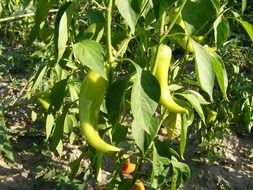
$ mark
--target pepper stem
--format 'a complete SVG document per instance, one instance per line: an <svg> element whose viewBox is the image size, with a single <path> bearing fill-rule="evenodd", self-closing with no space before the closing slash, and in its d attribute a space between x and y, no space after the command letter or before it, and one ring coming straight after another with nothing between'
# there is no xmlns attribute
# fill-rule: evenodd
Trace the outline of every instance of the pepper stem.
<svg viewBox="0 0 253 190"><path fill-rule="evenodd" d="M112 50L111 35L111 26L112 16L112 12L113 0L108 0L108 4L106 10L106 42L108 53L108 57L107 62L108 62L110 66L114 61Z"/></svg>

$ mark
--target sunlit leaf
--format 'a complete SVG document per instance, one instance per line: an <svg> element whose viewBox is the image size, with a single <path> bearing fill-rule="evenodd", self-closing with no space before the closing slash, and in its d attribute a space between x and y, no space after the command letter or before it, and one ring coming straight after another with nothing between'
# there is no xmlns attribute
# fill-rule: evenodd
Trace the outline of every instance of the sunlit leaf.
<svg viewBox="0 0 253 190"><path fill-rule="evenodd" d="M206 101L206 100L199 92L192 90L186 90L185 93L189 93L194 95L198 100L200 104L210 104L210 102Z"/></svg>
<svg viewBox="0 0 253 190"><path fill-rule="evenodd" d="M209 96L212 102L213 99L212 96L215 78L215 74L213 69L212 58L208 51L202 46L193 40L190 41L192 42L195 54L195 69L197 77L197 80L202 90L206 92Z"/></svg>
<svg viewBox="0 0 253 190"><path fill-rule="evenodd" d="M219 48L221 47L228 37L230 33L230 29L228 20L221 16L219 16L215 21L213 25L214 27L214 33L216 46Z"/></svg>
<svg viewBox="0 0 253 190"><path fill-rule="evenodd" d="M46 139L47 141L52 131L54 124L54 120L55 122L54 117L52 114L48 114L46 118L46 124L45 129L46 127Z"/></svg>
<svg viewBox="0 0 253 190"><path fill-rule="evenodd" d="M35 14L35 24L32 29L30 33L29 40L28 38L28 43L30 44L36 39L41 28L41 24L46 18L50 9L51 9L56 0L39 0L37 4L37 8Z"/></svg>
<svg viewBox="0 0 253 190"><path fill-rule="evenodd" d="M192 94L188 93L186 94L182 93L179 95L181 95L189 101L195 110L196 110L200 117L203 122L205 123L205 116L202 109L201 105L197 98Z"/></svg>
<svg viewBox="0 0 253 190"><path fill-rule="evenodd" d="M213 67L215 74L217 80L220 88L223 94L224 99L228 100L227 99L227 93L226 93L228 85L228 79L226 69L224 64L221 58L218 54L214 53L211 53L213 65Z"/></svg>
<svg viewBox="0 0 253 190"><path fill-rule="evenodd" d="M57 55L57 62L59 62L59 61L63 55L64 51L65 53L66 46L68 39L68 33L69 27L71 23L72 17L73 12L76 4L71 2L68 2L62 6L59 10L56 16L55 29L55 35L54 37Z"/></svg>
<svg viewBox="0 0 253 190"><path fill-rule="evenodd" d="M150 121L150 122L147 127L150 127L147 129L149 132L149 134L135 122L137 121L135 119L132 123L132 132L135 142L140 149L143 154L147 151L153 140L156 136L158 132L159 128L159 126L157 120L154 118L153 117Z"/></svg>
<svg viewBox="0 0 253 190"><path fill-rule="evenodd" d="M32 92L36 90L39 86L40 85L41 85L43 78L47 70L47 66L45 65L41 65L41 68L40 66L39 71L37 71L35 76L34 76L32 85L30 91Z"/></svg>
<svg viewBox="0 0 253 190"><path fill-rule="evenodd" d="M151 184L152 188L156 189L157 188L161 187L167 180L166 179L166 175L168 175L170 169L169 165L171 164L170 158L159 155L159 153L157 150L156 146L153 146L153 150L152 167L151 180Z"/></svg>
<svg viewBox="0 0 253 190"><path fill-rule="evenodd" d="M218 0L211 0L212 3L215 8L217 13L221 12L220 11L220 1Z"/></svg>
<svg viewBox="0 0 253 190"><path fill-rule="evenodd" d="M172 162L173 171L173 175L172 179L173 183L173 190L181 189L188 180L190 179L191 173L190 169L188 165L179 161L174 157L172 157L171 164ZM170 189L172 190L172 188Z"/></svg>
<svg viewBox="0 0 253 190"><path fill-rule="evenodd" d="M253 25L249 23L246 21L244 21L240 19L234 19L237 21L241 24L248 34L252 42L253 42Z"/></svg>
<svg viewBox="0 0 253 190"><path fill-rule="evenodd" d="M133 115L135 122L138 127L143 129L148 133L150 133L149 129L150 121L155 112L158 105L159 100L160 96L160 87L158 82L154 76L150 73L139 68L137 68L137 71L136 78L133 85L131 97L131 107Z"/></svg>
<svg viewBox="0 0 253 190"><path fill-rule="evenodd" d="M73 51L75 55L80 61L82 64L88 67L94 71L100 74L103 78L107 79L107 77L105 68L104 63L104 51L101 45L95 41L91 40L83 40L73 45Z"/></svg>
<svg viewBox="0 0 253 190"><path fill-rule="evenodd" d="M137 22L138 18L137 14L135 12L132 8L131 4L131 0L115 0L115 3L119 11L119 12L121 15L126 21L130 28L132 33L135 33L135 26Z"/></svg>
<svg viewBox="0 0 253 190"><path fill-rule="evenodd" d="M180 155L183 159L183 157L185 150L187 138L187 130L188 124L186 114L183 114L181 117L182 122L181 123L181 129L180 144Z"/></svg>

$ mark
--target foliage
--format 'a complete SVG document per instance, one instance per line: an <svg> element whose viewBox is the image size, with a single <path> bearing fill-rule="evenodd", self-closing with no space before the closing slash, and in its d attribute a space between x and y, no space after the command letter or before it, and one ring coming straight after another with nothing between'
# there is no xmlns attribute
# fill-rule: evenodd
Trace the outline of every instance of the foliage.
<svg viewBox="0 0 253 190"><path fill-rule="evenodd" d="M5 160L9 165L13 165L15 163L15 159L13 153L13 149L11 143L10 144L8 132L6 128L4 118L2 112L2 110L0 110L0 153L4 156Z"/></svg>

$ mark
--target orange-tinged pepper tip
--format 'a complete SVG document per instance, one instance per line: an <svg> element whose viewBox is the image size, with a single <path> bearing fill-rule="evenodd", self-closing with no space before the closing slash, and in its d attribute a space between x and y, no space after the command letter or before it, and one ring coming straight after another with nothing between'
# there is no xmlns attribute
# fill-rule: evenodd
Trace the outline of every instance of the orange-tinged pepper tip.
<svg viewBox="0 0 253 190"><path fill-rule="evenodd" d="M122 167L121 172L124 174L129 174L133 172L134 172L135 168L136 168L136 164L132 163L131 163L130 159L127 159L124 163Z"/></svg>
<svg viewBox="0 0 253 190"><path fill-rule="evenodd" d="M139 179L131 188L130 190L145 190L145 188L143 184Z"/></svg>

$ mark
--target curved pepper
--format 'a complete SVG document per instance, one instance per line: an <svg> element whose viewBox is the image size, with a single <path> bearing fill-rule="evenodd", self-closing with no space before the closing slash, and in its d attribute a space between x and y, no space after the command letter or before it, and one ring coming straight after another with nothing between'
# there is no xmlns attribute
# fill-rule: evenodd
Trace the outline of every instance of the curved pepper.
<svg viewBox="0 0 253 190"><path fill-rule="evenodd" d="M48 110L50 106L51 101L50 94L49 92L45 92L40 94L36 97L36 101L38 105L42 107L43 111L48 112Z"/></svg>
<svg viewBox="0 0 253 190"><path fill-rule="evenodd" d="M182 18L182 14L180 12L175 23L176 24L180 26L183 30L186 35L180 35L172 37L175 39L175 40L182 48L187 49L188 49L189 52L193 53L194 51L192 44L187 35L187 32L185 24ZM177 13L175 12L172 13L172 18L176 16Z"/></svg>
<svg viewBox="0 0 253 190"><path fill-rule="evenodd" d="M170 64L172 53L171 49L169 46L165 45L161 45L158 53L157 54L158 57L157 60L155 72L155 76L157 79L160 85L161 89L160 104L167 108L169 112L182 113L187 112L187 110L182 107L175 102L172 97L167 83L168 79L168 72Z"/></svg>
<svg viewBox="0 0 253 190"><path fill-rule="evenodd" d="M107 81L97 73L91 70L89 70L86 76L81 85L80 92L79 107L80 127L83 134L89 144L97 150L101 151L102 152L106 152L119 151L120 149L105 142L99 135L97 126L98 126L100 107L102 103L106 91L107 85Z"/></svg>

